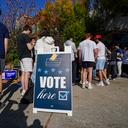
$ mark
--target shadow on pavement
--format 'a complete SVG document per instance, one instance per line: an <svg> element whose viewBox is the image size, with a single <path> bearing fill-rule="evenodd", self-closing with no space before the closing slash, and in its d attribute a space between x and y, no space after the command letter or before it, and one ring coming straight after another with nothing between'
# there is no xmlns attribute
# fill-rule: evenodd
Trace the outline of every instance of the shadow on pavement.
<svg viewBox="0 0 128 128"><path fill-rule="evenodd" d="M38 119L34 120L33 124L29 126L27 126L27 120L28 116L25 115L24 111L28 106L29 105L22 104L18 104L17 101L11 100L9 100L7 105L5 107L3 111L1 112L0 117L0 128L43 128L43 127ZM15 110L11 109L15 107L13 105L17 106L18 108Z"/></svg>
<svg viewBox="0 0 128 128"><path fill-rule="evenodd" d="M35 119L32 125L27 128L43 128L43 127L38 119Z"/></svg>
<svg viewBox="0 0 128 128"><path fill-rule="evenodd" d="M11 98L14 92L18 90L18 89L21 85L18 83L13 83L13 80L9 80L6 84L3 85L3 91L4 89L3 94L0 98L0 100L7 94L9 94L5 100L3 101L5 102Z"/></svg>
<svg viewBox="0 0 128 128"><path fill-rule="evenodd" d="M28 116L25 115L24 111L28 106L28 104L20 104L16 101L12 100L10 100L13 95L20 87L21 86L20 83L13 83L13 81L11 80L7 82L3 87L4 87L4 91L2 96L0 97L0 101L3 97L4 99L3 104L4 104L2 108L0 108L0 128L43 128L43 127L38 119L34 120L33 124L29 126L27 126L27 120ZM11 109L13 108L17 109L15 110Z"/></svg>

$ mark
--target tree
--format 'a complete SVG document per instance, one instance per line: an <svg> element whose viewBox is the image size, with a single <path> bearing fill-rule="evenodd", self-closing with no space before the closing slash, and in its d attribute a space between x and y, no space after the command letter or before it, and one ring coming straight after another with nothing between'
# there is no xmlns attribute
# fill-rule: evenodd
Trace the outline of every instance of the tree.
<svg viewBox="0 0 128 128"><path fill-rule="evenodd" d="M63 45L63 42L68 39L68 38L73 37L73 38L77 45L79 41L80 43L81 37L85 32L86 31L85 22L86 17L87 13L87 11L83 3L76 0L75 1L71 0L56 0L54 3L50 2L46 2L45 8L46 9L42 10L42 15L46 16L45 17L40 23L40 28L43 28L45 25L50 30L55 39L57 38L58 41L58 37L59 37L61 45ZM57 37L56 36L57 34Z"/></svg>
<svg viewBox="0 0 128 128"><path fill-rule="evenodd" d="M6 6L7 10L4 12L2 12L6 14L5 15L3 14L1 18L2 22L7 26L10 32L9 48L7 56L7 60L5 61L10 62L10 61L17 65L18 63L18 58L16 44L16 36L19 32L20 30L16 28L16 21L17 17L19 17L23 14L25 14L30 15L35 8L35 1L33 0L31 0L31 2L28 0L6 0L5 3L6 1Z"/></svg>
<svg viewBox="0 0 128 128"><path fill-rule="evenodd" d="M2 18L2 20L4 23L5 24L6 24L10 31L14 30L15 29L16 21L17 17L19 17L23 14L29 15L32 14L32 13L35 9L35 1L33 0L31 0L31 2L28 0L23 0L25 1L21 0L7 0L5 1L6 3L7 8L5 13Z"/></svg>
<svg viewBox="0 0 128 128"><path fill-rule="evenodd" d="M85 22L87 13L87 11L85 7L84 5L83 7L83 3L79 3L78 1L75 1L73 5L73 9L72 12L71 12L69 17L70 17L68 22L65 23L65 26L63 32L63 37L64 39L62 40L66 40L68 38L72 37L77 45L78 45L81 40L82 37L86 31L86 26Z"/></svg>

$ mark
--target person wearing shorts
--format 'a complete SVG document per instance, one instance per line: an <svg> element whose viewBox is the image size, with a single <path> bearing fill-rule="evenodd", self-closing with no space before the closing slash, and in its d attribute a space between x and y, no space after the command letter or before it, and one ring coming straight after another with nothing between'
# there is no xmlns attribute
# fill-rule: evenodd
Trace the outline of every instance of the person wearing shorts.
<svg viewBox="0 0 128 128"><path fill-rule="evenodd" d="M104 59L97 59L96 65L96 69L99 70L103 70L104 69L106 60Z"/></svg>
<svg viewBox="0 0 128 128"><path fill-rule="evenodd" d="M95 40L97 44L97 48L98 52L96 64L96 70L98 70L99 82L97 85L100 86L104 86L103 79L104 77L105 79L106 84L110 84L108 79L107 78L107 77L104 71L105 63L106 61L105 52L106 54L105 49L106 49L104 44L100 41L101 37L101 35L96 35L95 38Z"/></svg>
<svg viewBox="0 0 128 128"><path fill-rule="evenodd" d="M82 83L82 88L85 88L86 84L88 85L88 89L92 89L93 88L91 84L92 78L92 71L95 64L95 58L97 53L96 44L95 42L91 40L92 35L89 33L88 32L85 36L85 40L81 42L80 41L79 50L79 56L80 60L82 63L82 72L81 70L82 77L81 75Z"/></svg>
<svg viewBox="0 0 128 128"><path fill-rule="evenodd" d="M17 36L17 47L19 55L21 70L21 81L22 87L21 91L22 89L21 96L23 96L24 95L28 88L28 84L31 72L32 72L33 66L33 62L31 54L31 50L32 50L35 44L31 42L31 40L29 36L29 35L31 32L31 27L27 25L25 25L23 29L22 33Z"/></svg>

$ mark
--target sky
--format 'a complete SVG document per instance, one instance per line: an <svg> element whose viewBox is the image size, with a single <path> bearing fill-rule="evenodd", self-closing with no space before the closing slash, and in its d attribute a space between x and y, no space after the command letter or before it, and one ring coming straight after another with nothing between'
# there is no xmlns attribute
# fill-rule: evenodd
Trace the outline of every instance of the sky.
<svg viewBox="0 0 128 128"><path fill-rule="evenodd" d="M33 16L35 12L36 15L36 11L37 13L40 9L44 8L45 4L47 0L35 0L36 8L35 10L37 10L32 14ZM4 11L5 13L7 9L6 4L6 0L0 0L0 7L2 11L3 12ZM12 1L13 1L14 0L12 0ZM26 0L24 0L24 1L25 1ZM32 0L30 0L30 1L31 1Z"/></svg>
<svg viewBox="0 0 128 128"><path fill-rule="evenodd" d="M37 10L39 10L43 8L44 8L45 4L47 0L35 0L36 4Z"/></svg>

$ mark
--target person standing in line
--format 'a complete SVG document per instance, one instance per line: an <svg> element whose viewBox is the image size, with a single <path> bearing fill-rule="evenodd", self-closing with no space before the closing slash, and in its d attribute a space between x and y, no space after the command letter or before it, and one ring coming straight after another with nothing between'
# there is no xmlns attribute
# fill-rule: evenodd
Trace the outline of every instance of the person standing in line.
<svg viewBox="0 0 128 128"><path fill-rule="evenodd" d="M51 35L50 37L50 34L47 28L44 28L41 33L40 36L40 37L37 41L35 47L35 53L38 53L39 51L43 52L47 52L47 53L51 52L54 47L55 49L55 44L54 43L55 41Z"/></svg>
<svg viewBox="0 0 128 128"><path fill-rule="evenodd" d="M72 67L72 85L75 85L76 79L76 64L75 57L77 56L77 52L76 48L75 43L74 43L72 38L71 38L65 42L64 45L67 46L71 46L71 53Z"/></svg>
<svg viewBox="0 0 128 128"><path fill-rule="evenodd" d="M7 53L8 47L9 32L6 26L2 23L0 23L0 96L1 98L3 89L2 80L2 73L4 69L5 63L5 58ZM0 103L0 107L2 105L1 101ZM0 16L1 14L1 9L0 11Z"/></svg>
<svg viewBox="0 0 128 128"><path fill-rule="evenodd" d="M123 57L123 51L119 46L118 44L117 46L114 47L116 47L117 59L117 69L118 73L117 76L120 77L122 73L122 63L123 59L122 61Z"/></svg>
<svg viewBox="0 0 128 128"><path fill-rule="evenodd" d="M122 75L123 77L127 77L128 79L128 68L127 70L128 64L128 47L125 47L124 49L124 53L122 65Z"/></svg>
<svg viewBox="0 0 128 128"><path fill-rule="evenodd" d="M115 79L117 76L117 60L116 62L117 58L117 55L115 45L114 43L111 47L111 51L110 64L110 71L111 79L114 80L115 80Z"/></svg>
<svg viewBox="0 0 128 128"><path fill-rule="evenodd" d="M105 82L108 86L110 84L109 80L108 80L105 72L104 71L105 64L106 60L106 57L105 52L106 54L105 49L106 49L104 44L100 41L101 37L101 35L97 35L96 34L95 39L97 46L97 57L96 66L96 70L98 70L99 77L99 81L98 86L104 86L103 78L104 79L105 77Z"/></svg>
<svg viewBox="0 0 128 128"><path fill-rule="evenodd" d="M37 54L38 52L47 53L52 52L50 51L55 50L55 42L54 44L55 40L51 37L53 36L50 36L50 34L47 28L44 28L40 35L39 39L37 40L34 48L35 52L35 61L32 75L31 76L32 81L35 85L36 71Z"/></svg>
<svg viewBox="0 0 128 128"><path fill-rule="evenodd" d="M109 70L110 64L111 51L107 48L109 47L105 47L105 48L106 62L105 63L104 70L103 70L105 74L107 77L108 78L109 78L110 72L110 68Z"/></svg>
<svg viewBox="0 0 128 128"><path fill-rule="evenodd" d="M91 40L92 36L91 33L87 33L85 36L85 40L81 42L80 41L79 47L79 51L80 61L82 61L82 88L85 88L87 79L88 78L88 84L87 82L88 86L88 89L92 89L94 87L91 85L92 77L92 71L95 64L95 60L97 55L97 49L96 44L95 42ZM88 77L86 76L88 75ZM88 74L87 73L88 71Z"/></svg>
<svg viewBox="0 0 128 128"><path fill-rule="evenodd" d="M33 48L35 44L36 43L32 43L30 38L29 35L32 31L30 26L29 25L25 25L23 28L23 29L22 33L17 36L17 47L19 55L20 62L21 68L21 79L22 89L21 96L23 96L24 95L28 88L28 84L30 76L31 71L32 73L33 65L32 67L33 63L31 53L31 51Z"/></svg>

